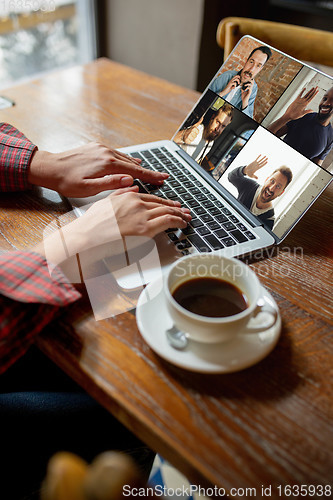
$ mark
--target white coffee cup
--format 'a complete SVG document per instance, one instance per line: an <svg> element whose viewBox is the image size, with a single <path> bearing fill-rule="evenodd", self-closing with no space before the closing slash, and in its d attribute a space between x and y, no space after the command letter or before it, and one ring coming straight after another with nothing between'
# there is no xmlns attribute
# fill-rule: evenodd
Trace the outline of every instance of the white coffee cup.
<svg viewBox="0 0 333 500"><path fill-rule="evenodd" d="M203 253L199 254L189 255L178 260L170 267L165 276L163 285L168 310L176 327L187 334L189 338L199 342L210 343L215 343L229 340L236 335L251 334L261 332L273 326L277 320L277 311L263 294L263 289L256 275L247 265L236 259L224 257L214 253ZM247 307L242 311L230 316L214 317L204 316L190 311L178 303L172 295L181 284L197 278L216 278L230 283L238 288L245 296L247 300ZM251 324L251 318L256 318L255 325Z"/></svg>

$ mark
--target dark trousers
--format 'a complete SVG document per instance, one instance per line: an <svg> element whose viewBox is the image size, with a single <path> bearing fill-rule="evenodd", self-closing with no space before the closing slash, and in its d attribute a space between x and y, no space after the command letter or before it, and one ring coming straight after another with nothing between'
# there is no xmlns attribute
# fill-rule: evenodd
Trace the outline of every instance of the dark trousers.
<svg viewBox="0 0 333 500"><path fill-rule="evenodd" d="M45 475L48 459L58 451L71 451L90 462L100 453L107 450L121 450L132 455L141 469L143 478L148 478L154 457L153 452L142 443L108 412L98 404L48 359L33 346L29 352L0 377L0 411L1 433L0 458L0 498L6 500L38 499L38 490Z"/></svg>

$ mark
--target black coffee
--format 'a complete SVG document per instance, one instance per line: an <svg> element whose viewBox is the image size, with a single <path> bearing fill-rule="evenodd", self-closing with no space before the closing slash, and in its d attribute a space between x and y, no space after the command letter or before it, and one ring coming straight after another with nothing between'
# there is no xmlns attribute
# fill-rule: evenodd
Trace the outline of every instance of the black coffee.
<svg viewBox="0 0 333 500"><path fill-rule="evenodd" d="M187 281L178 286L172 294L175 300L184 308L192 312L203 316L214 317L226 317L240 313L248 307L248 302L246 297L241 290L232 284L220 279L214 278L195 278Z"/></svg>

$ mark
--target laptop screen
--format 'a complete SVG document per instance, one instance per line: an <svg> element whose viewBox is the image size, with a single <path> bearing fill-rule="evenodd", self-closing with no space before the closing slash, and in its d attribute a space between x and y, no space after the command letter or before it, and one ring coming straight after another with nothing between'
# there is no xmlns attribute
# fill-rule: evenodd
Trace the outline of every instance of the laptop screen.
<svg viewBox="0 0 333 500"><path fill-rule="evenodd" d="M243 37L212 80L199 101L172 139L197 162L201 169L209 173L214 181L221 185L280 239L284 237L332 179L333 165L333 79L273 49L250 37Z"/></svg>

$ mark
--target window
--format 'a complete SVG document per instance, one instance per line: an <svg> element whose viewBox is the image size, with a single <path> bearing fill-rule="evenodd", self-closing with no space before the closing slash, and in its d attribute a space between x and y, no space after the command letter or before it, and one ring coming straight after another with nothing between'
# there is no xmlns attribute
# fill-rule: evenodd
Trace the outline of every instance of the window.
<svg viewBox="0 0 333 500"><path fill-rule="evenodd" d="M96 21L95 2L88 0L67 1L63 0L9 0L0 2L0 87L6 87L20 80L40 73L89 61L96 57Z"/></svg>

